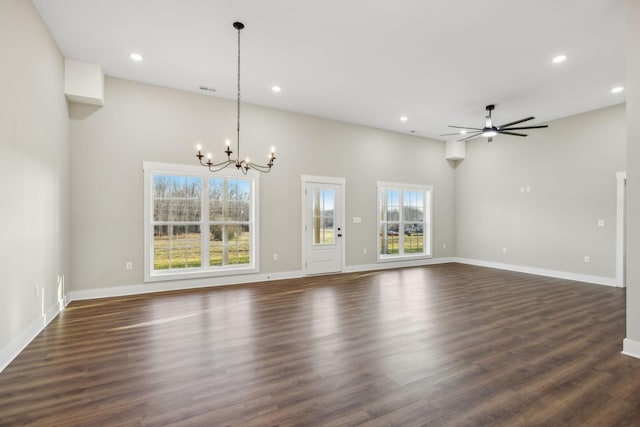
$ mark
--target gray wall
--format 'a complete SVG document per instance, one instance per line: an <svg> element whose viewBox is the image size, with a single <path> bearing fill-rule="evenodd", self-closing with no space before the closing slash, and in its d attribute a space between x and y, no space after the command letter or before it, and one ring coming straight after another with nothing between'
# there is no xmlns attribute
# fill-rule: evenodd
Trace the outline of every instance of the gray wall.
<svg viewBox="0 0 640 427"><path fill-rule="evenodd" d="M0 80L3 84L0 100L0 181L2 185L0 201L0 222L2 229L0 249L0 269L2 276L0 283L0 353L17 337L42 321L43 312L55 306L58 299L58 279L67 275L69 270L69 122L63 87L63 59L31 2L27 0L1 0L0 5ZM36 296L35 285L41 286L40 297Z"/></svg>
<svg viewBox="0 0 640 427"><path fill-rule="evenodd" d="M233 137L235 126L235 103L206 95L189 93L107 77L105 88L105 104L103 108L75 105L71 107L72 149L72 276L73 291L143 284L143 184L142 161L151 161L195 165L195 145L197 140L216 156L222 153L225 138ZM454 252L454 170L445 159L444 144L440 142L245 104L242 111L241 148L244 155L256 159L266 157L271 146L277 146L277 163L272 172L261 178L260 235L261 273L293 272L301 270L301 174L346 178L346 267L376 263L376 180L434 185L434 257L451 257ZM125 271L125 261L134 262L134 271ZM353 216L363 217L363 224L351 224ZM278 262L271 259L274 252L279 254Z"/></svg>
<svg viewBox="0 0 640 427"><path fill-rule="evenodd" d="M626 33L627 70L626 75L627 119L627 230L626 238L627 242L627 339L633 341L633 345L636 356L640 356L640 265L638 261L640 257L640 204L640 58L640 3L636 0L626 0L626 14L627 18Z"/></svg>
<svg viewBox="0 0 640 427"><path fill-rule="evenodd" d="M467 144L466 159L458 166L456 177L457 234L456 251L458 257L602 277L615 277L616 183L616 172L625 170L625 106L620 105L551 122L548 129L530 131L527 138L497 136L491 144L478 139ZM606 220L604 229L597 226L598 218ZM523 187L531 186L531 193L519 191ZM592 260L589 264L583 263L586 255Z"/></svg>

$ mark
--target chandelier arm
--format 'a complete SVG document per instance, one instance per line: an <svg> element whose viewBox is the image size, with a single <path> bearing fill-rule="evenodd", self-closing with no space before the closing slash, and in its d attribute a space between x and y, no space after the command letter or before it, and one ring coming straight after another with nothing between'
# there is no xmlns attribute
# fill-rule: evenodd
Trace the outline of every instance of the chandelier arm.
<svg viewBox="0 0 640 427"><path fill-rule="evenodd" d="M204 164L204 166L208 167L209 171L212 172L217 172L222 170L226 168L232 164L234 164L234 162L230 160L216 164L212 164L210 165Z"/></svg>
<svg viewBox="0 0 640 427"><path fill-rule="evenodd" d="M249 164L248 162L248 167L255 170L263 173L267 173L270 172L272 165L270 164L265 165L261 165L255 164L250 162Z"/></svg>
<svg viewBox="0 0 640 427"><path fill-rule="evenodd" d="M209 159L205 162L202 160L204 156L200 151L196 155L201 165L207 167L211 169L212 167L215 168L220 166L225 165L224 167L228 166L229 164L234 162L230 159L230 155L229 158L225 161L223 161L219 163L215 163L213 162Z"/></svg>
<svg viewBox="0 0 640 427"><path fill-rule="evenodd" d="M202 159L204 156L201 154L196 154L197 159L198 158L201 165L206 167L212 172L216 172L221 170L227 167L231 164L235 164L235 162L234 161L229 159L225 161L218 163L211 162L210 160L206 162L203 162Z"/></svg>

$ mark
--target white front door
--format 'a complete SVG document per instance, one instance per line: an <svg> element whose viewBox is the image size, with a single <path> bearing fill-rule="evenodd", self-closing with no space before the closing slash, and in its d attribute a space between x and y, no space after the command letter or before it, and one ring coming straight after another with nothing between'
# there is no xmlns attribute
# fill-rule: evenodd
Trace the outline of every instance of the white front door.
<svg viewBox="0 0 640 427"><path fill-rule="evenodd" d="M342 197L344 183L338 182L334 179L327 178L330 182L318 182L321 178L313 180L306 180L303 176L304 190L304 219L303 223L304 235L305 273L309 275L341 272L343 267L343 202Z"/></svg>

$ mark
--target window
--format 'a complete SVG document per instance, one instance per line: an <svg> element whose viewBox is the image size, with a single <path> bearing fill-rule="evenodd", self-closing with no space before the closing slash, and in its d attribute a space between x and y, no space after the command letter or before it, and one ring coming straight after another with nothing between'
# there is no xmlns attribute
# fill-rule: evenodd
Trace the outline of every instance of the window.
<svg viewBox="0 0 640 427"><path fill-rule="evenodd" d="M378 261L384 261L411 258L431 258L431 235L432 187L406 184L386 183L378 182Z"/></svg>
<svg viewBox="0 0 640 427"><path fill-rule="evenodd" d="M313 245L331 245L335 244L334 225L334 207L335 191L326 189L312 189L312 200L313 222Z"/></svg>
<svg viewBox="0 0 640 427"><path fill-rule="evenodd" d="M150 281L256 272L257 268L256 250L257 246L257 183L260 176L251 174L245 176L236 171L212 174L202 167L164 164L145 162L143 166L145 175L145 281Z"/></svg>

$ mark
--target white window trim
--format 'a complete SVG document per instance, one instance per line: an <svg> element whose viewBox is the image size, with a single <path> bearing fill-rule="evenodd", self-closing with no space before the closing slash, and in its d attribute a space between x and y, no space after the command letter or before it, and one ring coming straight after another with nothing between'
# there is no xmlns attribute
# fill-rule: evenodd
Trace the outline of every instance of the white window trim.
<svg viewBox="0 0 640 427"><path fill-rule="evenodd" d="M434 256L432 255L433 227L433 185L428 185L410 184L404 183L377 181L377 194L376 219L377 227L376 232L377 240L376 245L377 263L392 262L420 259L430 259ZM422 241L425 248L425 253L418 254L388 255L384 255L380 254L380 229L381 225L380 212L381 205L380 192L381 188L396 189L401 191L406 190L415 190L429 192L429 197L427 210L428 216L428 224L425 224L425 230L428 230L428 241Z"/></svg>
<svg viewBox="0 0 640 427"><path fill-rule="evenodd" d="M253 196L252 224L253 236L250 256L253 261L252 265L241 267L234 265L220 267L216 266L214 271L208 265L196 268L189 268L179 271L174 270L158 272L152 272L153 259L153 237L151 220L153 211L152 200L152 174L169 174L198 176L203 178L202 193L208 192L208 179L214 175L202 166L161 163L144 161L143 165L144 179L144 265L144 282L152 282L233 275L259 273L259 191L260 173L253 171L249 171L246 176L234 168L215 173L215 177L226 178L253 178L252 188ZM207 198L202 197L201 231L204 235L205 216L209 207L204 205ZM209 247L209 239L204 237L201 241L201 251L208 253Z"/></svg>

